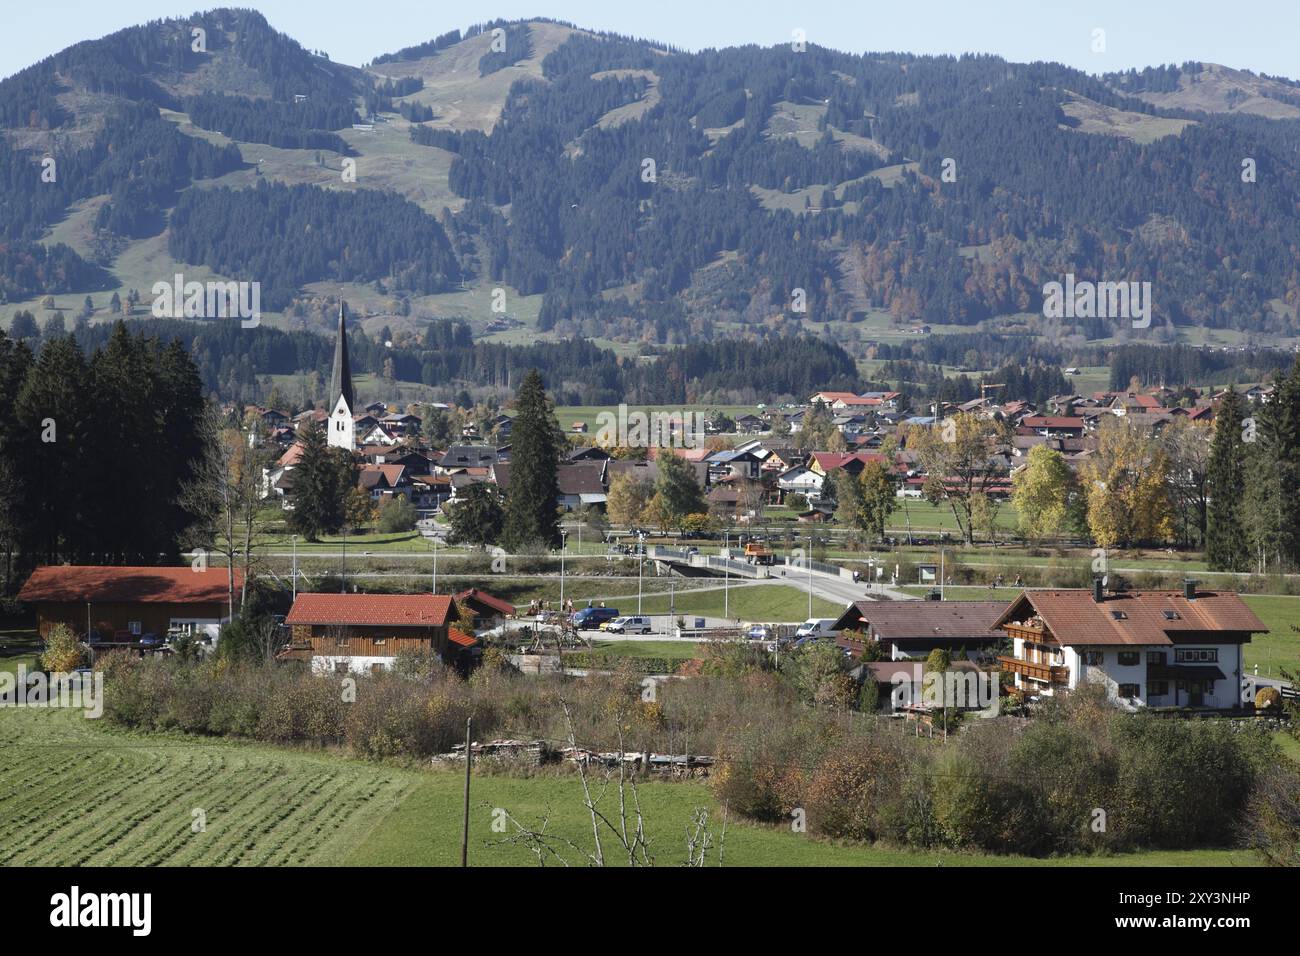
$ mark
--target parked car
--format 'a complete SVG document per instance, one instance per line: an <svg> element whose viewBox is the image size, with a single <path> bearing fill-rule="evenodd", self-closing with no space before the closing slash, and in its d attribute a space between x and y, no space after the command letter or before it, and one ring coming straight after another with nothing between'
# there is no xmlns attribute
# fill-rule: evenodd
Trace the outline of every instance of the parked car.
<svg viewBox="0 0 1300 956"><path fill-rule="evenodd" d="M829 638L834 638L836 633L833 629L835 619L825 618L821 619L815 618L810 618L798 627L795 632L796 645L804 639Z"/></svg>
<svg viewBox="0 0 1300 956"><path fill-rule="evenodd" d="M605 607L586 607L574 613L572 621L576 628L580 630L594 630L620 616L617 609Z"/></svg>
<svg viewBox="0 0 1300 956"><path fill-rule="evenodd" d="M758 641L770 639L771 633L769 628L764 625L752 625L746 633L747 639Z"/></svg>
<svg viewBox="0 0 1300 956"><path fill-rule="evenodd" d="M652 629L651 617L646 616L618 617L608 622L603 629L611 633L646 634L651 633Z"/></svg>

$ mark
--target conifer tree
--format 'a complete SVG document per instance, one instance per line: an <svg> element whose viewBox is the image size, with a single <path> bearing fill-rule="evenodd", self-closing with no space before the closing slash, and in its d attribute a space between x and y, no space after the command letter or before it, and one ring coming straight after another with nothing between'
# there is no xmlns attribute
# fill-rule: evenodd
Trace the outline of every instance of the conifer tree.
<svg viewBox="0 0 1300 956"><path fill-rule="evenodd" d="M539 372L534 368L526 374L519 389L513 427L509 485L507 491L504 523L501 538L504 547L513 552L539 546L553 548L560 544L558 512L558 468L562 436Z"/></svg>
<svg viewBox="0 0 1300 956"><path fill-rule="evenodd" d="M1207 475L1209 506L1206 542L1206 556L1210 569L1220 571L1243 571L1249 567L1249 550L1241 516L1242 503L1245 486L1246 450L1243 435L1254 438L1257 432L1252 423L1246 423L1247 416L1243 400L1236 392L1230 390L1217 409Z"/></svg>

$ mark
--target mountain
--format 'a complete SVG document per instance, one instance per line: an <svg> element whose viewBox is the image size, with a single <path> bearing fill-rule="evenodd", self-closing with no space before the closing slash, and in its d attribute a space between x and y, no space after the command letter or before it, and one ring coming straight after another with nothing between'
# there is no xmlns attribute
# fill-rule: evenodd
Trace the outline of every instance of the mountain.
<svg viewBox="0 0 1300 956"><path fill-rule="evenodd" d="M342 293L373 325L417 334L430 317L464 317L479 335L502 343L581 336L634 346L736 337L767 339L807 330L831 335L859 359L925 323L936 333L1030 334L1058 342L1199 340L1212 330L1275 341L1300 333L1300 86L1291 81L1200 63L1095 77L1054 63L1015 64L993 56L943 57L748 46L694 53L545 20L485 23L412 45L355 68L304 48L253 11L221 9L135 27L71 47L0 83L0 302L31 306L49 294L77 306L86 293L101 310L111 290L140 292L174 276L260 281L268 323L325 331L335 296ZM1152 282L1154 323L1140 332L1127 319L1043 317L1043 286L1069 273L1082 280Z"/></svg>

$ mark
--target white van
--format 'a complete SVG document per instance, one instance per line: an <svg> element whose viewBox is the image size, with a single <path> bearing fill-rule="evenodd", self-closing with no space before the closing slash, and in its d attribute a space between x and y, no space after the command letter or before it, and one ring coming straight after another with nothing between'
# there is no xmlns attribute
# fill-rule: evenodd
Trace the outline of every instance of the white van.
<svg viewBox="0 0 1300 956"><path fill-rule="evenodd" d="M604 629L608 633L649 634L652 630L652 624L649 616L629 616L617 618L607 624Z"/></svg>
<svg viewBox="0 0 1300 956"><path fill-rule="evenodd" d="M837 632L832 629L836 619L822 618L810 618L798 627L794 636L796 641L813 640L824 638L834 638Z"/></svg>

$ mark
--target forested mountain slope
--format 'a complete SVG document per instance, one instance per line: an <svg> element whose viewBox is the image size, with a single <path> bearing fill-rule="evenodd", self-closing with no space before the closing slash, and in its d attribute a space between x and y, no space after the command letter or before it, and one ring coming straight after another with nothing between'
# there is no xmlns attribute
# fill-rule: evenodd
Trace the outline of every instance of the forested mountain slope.
<svg viewBox="0 0 1300 956"><path fill-rule="evenodd" d="M1040 332L1104 339L1125 323L1109 320L1041 321L1043 285L1071 272L1080 279L1151 282L1156 327L1238 329L1268 336L1294 335L1300 290L1300 88L1290 81L1200 63L1097 77L1049 63L1015 64L994 56L936 57L750 46L690 53L548 21L481 24L429 40L416 37L362 69L338 64L277 32L256 11L219 10L136 27L70 48L0 83L0 303L149 286L177 269L263 283L263 306L291 325L313 310L303 307L341 284L374 292L364 311L419 319L450 314L445 304L498 288L537 303L527 321L547 337L588 336L654 344L749 334L768 336L868 316L904 327L919 323L991 329L1038 313ZM57 178L43 177L47 157L56 160Z"/></svg>

